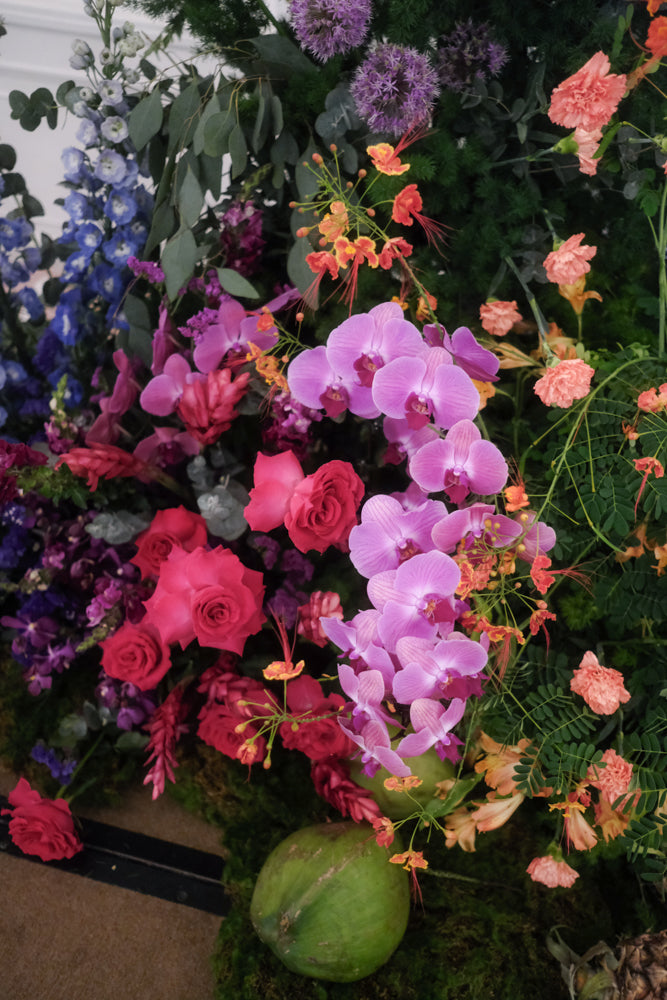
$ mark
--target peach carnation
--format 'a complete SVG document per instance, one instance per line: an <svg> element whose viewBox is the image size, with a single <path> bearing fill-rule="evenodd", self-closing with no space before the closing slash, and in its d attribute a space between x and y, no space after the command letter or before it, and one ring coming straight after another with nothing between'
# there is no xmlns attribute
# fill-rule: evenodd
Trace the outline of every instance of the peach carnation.
<svg viewBox="0 0 667 1000"><path fill-rule="evenodd" d="M596 371L581 359L562 360L555 366L548 368L543 376L535 383L534 391L545 405L566 408L570 407L575 400L583 398L589 393L591 379Z"/></svg>
<svg viewBox="0 0 667 1000"><path fill-rule="evenodd" d="M480 306L480 318L483 329L491 335L500 337L505 335L511 330L515 323L521 321L522 317L518 310L516 301L506 301L494 300Z"/></svg>
<svg viewBox="0 0 667 1000"><path fill-rule="evenodd" d="M601 760L607 766L601 767L592 764L587 775L590 784L599 789L608 802L613 805L616 800L628 791L633 772L632 764L626 761L612 748L603 753Z"/></svg>
<svg viewBox="0 0 667 1000"><path fill-rule="evenodd" d="M580 875L564 861L559 861L548 855L533 859L526 870L533 881L541 883L551 888L561 886L570 888Z"/></svg>
<svg viewBox="0 0 667 1000"><path fill-rule="evenodd" d="M575 129L574 136L574 140L577 145L577 154L579 161L579 170L586 175L591 176L596 174L598 165L600 161L595 156L600 142L602 138L602 129L597 129L592 131L588 131L580 127Z"/></svg>
<svg viewBox="0 0 667 1000"><path fill-rule="evenodd" d="M603 128L608 122L615 111L626 89L626 76L609 73L610 65L609 58L600 50L582 67L574 74L566 79L553 91L548 115L551 121L567 128L582 128L589 132Z"/></svg>
<svg viewBox="0 0 667 1000"><path fill-rule="evenodd" d="M598 714L611 715L618 709L621 703L626 703L630 698L630 693L625 689L623 676L620 671L602 666L592 651L586 651L578 668L574 670L570 683L571 691L582 696L589 707Z"/></svg>
<svg viewBox="0 0 667 1000"><path fill-rule="evenodd" d="M580 245L585 233L581 233L572 236L546 257L544 264L548 280L559 285L570 285L576 283L578 279L591 270L588 261L594 257L598 247L586 245Z"/></svg>

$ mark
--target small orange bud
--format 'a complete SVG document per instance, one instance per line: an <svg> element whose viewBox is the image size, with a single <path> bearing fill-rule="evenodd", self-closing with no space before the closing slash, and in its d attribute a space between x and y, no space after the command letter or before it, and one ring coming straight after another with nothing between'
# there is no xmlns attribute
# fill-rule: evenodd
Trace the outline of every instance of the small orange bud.
<svg viewBox="0 0 667 1000"><path fill-rule="evenodd" d="M316 152L312 154L312 160L318 165L322 165L323 163L323 157L318 153Z"/></svg>
<svg viewBox="0 0 667 1000"><path fill-rule="evenodd" d="M302 323L305 317L303 312L297 312L295 318L298 323Z"/></svg>
<svg viewBox="0 0 667 1000"><path fill-rule="evenodd" d="M360 168L358 172L358 177L362 179L366 177L367 175L367 170L363 168Z"/></svg>
<svg viewBox="0 0 667 1000"><path fill-rule="evenodd" d="M299 237L303 237L307 235L309 231L309 227L300 227L296 232L296 236Z"/></svg>
<svg viewBox="0 0 667 1000"><path fill-rule="evenodd" d="M335 143L331 143L329 147L330 151L333 153L335 153L337 151L337 147Z"/></svg>
<svg viewBox="0 0 667 1000"><path fill-rule="evenodd" d="M368 208L367 211L367 215L372 218L376 215L376 211L372 208Z"/></svg>

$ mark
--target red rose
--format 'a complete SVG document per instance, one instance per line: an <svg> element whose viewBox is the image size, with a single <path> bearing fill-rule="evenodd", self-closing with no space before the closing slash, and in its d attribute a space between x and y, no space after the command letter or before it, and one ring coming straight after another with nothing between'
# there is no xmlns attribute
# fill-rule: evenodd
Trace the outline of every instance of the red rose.
<svg viewBox="0 0 667 1000"><path fill-rule="evenodd" d="M158 511L148 529L140 534L136 541L138 552L131 560L141 571L142 579L159 574L161 564L168 556L174 546L178 546L186 551L191 551L198 547L206 545L208 538L206 520L199 514L193 513L182 506Z"/></svg>
<svg viewBox="0 0 667 1000"><path fill-rule="evenodd" d="M155 687L165 675L171 665L169 647L164 644L157 628L149 623L142 622L136 625L127 622L100 644L102 649L102 667L109 677L131 683L142 690L149 690Z"/></svg>
<svg viewBox="0 0 667 1000"><path fill-rule="evenodd" d="M147 615L144 621L156 626L164 643L180 642L182 649L195 637L202 646L227 650L241 655L247 637L258 632L265 620L262 610L264 591L262 573L246 568L234 554L220 545L209 551L199 548L190 553L175 547L162 565L155 592L145 604Z"/></svg>
<svg viewBox="0 0 667 1000"><path fill-rule="evenodd" d="M287 685L287 703L293 718L280 725L280 736L286 749L298 749L315 762L331 757L345 758L355 751L356 747L343 731L338 723L338 713L346 701L339 695L333 694L324 697L319 683L310 676L303 674Z"/></svg>
<svg viewBox="0 0 667 1000"><path fill-rule="evenodd" d="M266 739L256 735L258 729L241 716L230 711L223 705L209 704L199 713L200 723L198 730L198 736L203 742L229 757L247 764L263 761L266 753ZM243 723L244 727L241 732L237 732L237 727Z"/></svg>
<svg viewBox="0 0 667 1000"><path fill-rule="evenodd" d="M356 512L364 492L364 485L349 462L333 460L320 467L316 473L308 476L296 486L284 521L291 540L302 553L313 549L323 553L331 544L347 552L347 540L352 528L357 522Z"/></svg>
<svg viewBox="0 0 667 1000"><path fill-rule="evenodd" d="M14 790L9 793L8 802L13 809L3 809L2 814L10 814L9 832L13 841L23 853L36 855L44 861L58 860L73 857L83 846L76 832L69 805L63 799L51 800L42 798L37 791L33 790L26 779L21 778Z"/></svg>

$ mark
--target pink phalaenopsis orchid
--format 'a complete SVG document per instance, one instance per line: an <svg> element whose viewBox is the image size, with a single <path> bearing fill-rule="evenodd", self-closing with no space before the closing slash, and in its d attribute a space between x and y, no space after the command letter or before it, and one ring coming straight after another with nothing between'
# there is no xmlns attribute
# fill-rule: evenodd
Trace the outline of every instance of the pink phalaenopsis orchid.
<svg viewBox="0 0 667 1000"><path fill-rule="evenodd" d="M398 702L408 705L417 699L465 697L479 692L481 674L487 662L487 652L479 643L458 632L452 632L447 638L434 643L430 640L408 636L398 639L396 652L401 665L394 678L393 693Z"/></svg>
<svg viewBox="0 0 667 1000"><path fill-rule="evenodd" d="M417 554L429 551L434 547L431 538L432 527L446 514L445 505L440 501L425 500L417 510L405 511L397 499L384 495L378 495L369 499L361 510L361 523L352 529L349 540L351 561L359 573L368 578L382 571L395 569L409 558Z"/></svg>
<svg viewBox="0 0 667 1000"><path fill-rule="evenodd" d="M495 494L503 488L507 480L508 470L507 464L500 451L492 442L482 439L480 431L471 420L466 419L455 423L445 438L425 444L410 460L409 468L411 476L425 492L444 491L453 503L462 504L470 492L482 495Z"/></svg>
<svg viewBox="0 0 667 1000"><path fill-rule="evenodd" d="M410 720L415 732L404 737L397 746L397 753L404 758L420 756L433 746L441 760L449 759L455 762L459 756L458 748L461 744L460 740L450 732L461 719L465 709L465 701L461 699L453 699L447 707L430 699L416 699L412 704L410 710Z"/></svg>

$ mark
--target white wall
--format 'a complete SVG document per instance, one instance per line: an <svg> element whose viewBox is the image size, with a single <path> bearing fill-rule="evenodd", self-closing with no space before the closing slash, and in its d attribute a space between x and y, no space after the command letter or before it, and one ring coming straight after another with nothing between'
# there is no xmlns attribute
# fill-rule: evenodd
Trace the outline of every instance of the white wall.
<svg viewBox="0 0 667 1000"><path fill-rule="evenodd" d="M79 123L78 119L59 113L58 128L52 132L44 121L34 133L25 132L16 121L11 120L8 99L9 92L14 89L29 93L41 86L48 87L54 94L61 82L70 79L83 82L85 76L69 67L72 41L77 38L86 40L97 55L102 46L94 20L83 13L83 0L0 0L0 12L8 33L0 39L0 142L10 143L17 150L18 160L16 169L23 174L30 192L42 202L46 214L44 218L34 220L36 227L52 236L58 235L66 216L60 208L54 205L54 199L63 196L63 189L58 187L61 177L60 154L63 148L75 144L75 133ZM119 6L115 22L121 24L128 19L151 39L159 34L160 24L137 12ZM177 58L187 58L193 49L188 39L174 44L170 52Z"/></svg>

